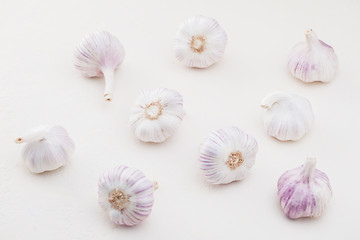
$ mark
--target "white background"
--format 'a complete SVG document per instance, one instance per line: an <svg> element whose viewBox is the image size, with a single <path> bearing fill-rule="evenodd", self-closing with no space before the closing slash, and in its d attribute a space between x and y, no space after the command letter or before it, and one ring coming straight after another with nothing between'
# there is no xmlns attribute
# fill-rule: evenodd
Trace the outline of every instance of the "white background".
<svg viewBox="0 0 360 240"><path fill-rule="evenodd" d="M0 8L0 135L0 239L87 239L356 239L360 239L359 147L360 59L360 1L239 1L233 0L129 1L50 1L42 0L24 1L2 0ZM152 214L142 223L134 228L113 225L97 203L97 182L100 174L118 164L124 164L140 169L151 179L156 179L159 183ZM210 186L203 178L197 162L199 145L211 131L229 125L237 126L257 139L259 146L257 161L248 178L243 181L221 186ZM318 168L328 174L333 188L333 198L325 214L321 218L292 221L286 218L279 205L276 186L278 178L284 171L301 165L309 154L318 157ZM163 144L145 144L137 140L127 126L130 110L140 90L165 86L177 90L183 95L186 115L177 133ZM223 61L205 70L190 69L177 62L173 53L173 39L180 23L196 14L215 17L228 34L228 42ZM126 48L126 58L117 73L113 102L109 103L103 100L104 83L102 79L85 79L73 66L73 49L84 35L95 30L107 30L120 39ZM55 171L37 175L29 172L22 163L19 146L13 140L33 126L57 122L66 128L76 143L76 152L67 166ZM310 132L298 142L280 142L268 136L264 131L260 103L263 97L273 91L286 91L305 96L312 102L315 115L315 122ZM336 79L328 84L306 84L291 77L286 68L287 55L294 44L304 40L304 32L311 27L323 41L334 47L339 59L339 70Z"/></svg>

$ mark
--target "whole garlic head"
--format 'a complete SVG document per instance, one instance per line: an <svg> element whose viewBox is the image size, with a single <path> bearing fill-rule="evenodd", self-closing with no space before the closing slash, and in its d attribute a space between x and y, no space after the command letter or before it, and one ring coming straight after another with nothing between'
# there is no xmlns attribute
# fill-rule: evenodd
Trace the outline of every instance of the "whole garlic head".
<svg viewBox="0 0 360 240"><path fill-rule="evenodd" d="M248 135L236 127L228 127L212 132L202 144L200 148L200 155L199 159L200 163L200 167L204 174L207 181L213 184L226 184L235 181L244 179L248 175L249 171L254 164L258 148L257 142L252 136Z"/></svg>
<svg viewBox="0 0 360 240"><path fill-rule="evenodd" d="M32 172L36 173L40 173L46 171L50 171L58 168L64 165L68 160L71 155L74 151L75 147L73 140L69 136L67 132L63 127L55 125L55 126L46 125L34 128L28 131L24 136L20 137L15 140L16 143L23 144L22 151L22 155L26 165L28 169Z"/></svg>
<svg viewBox="0 0 360 240"><path fill-rule="evenodd" d="M288 62L288 68L291 73L294 77L299 79L305 82L312 82L317 81L324 82L328 82L334 79L337 71L338 63L337 57L332 47L317 38L316 34L310 28L305 34L306 38L306 42L301 42L294 46L289 55Z"/></svg>
<svg viewBox="0 0 360 240"><path fill-rule="evenodd" d="M120 41L116 37L105 31L96 31L85 36L82 40L76 47L74 54L76 58L75 67L81 71L84 76L89 77L100 77L104 76L105 80L105 88L104 97L106 101L111 101L114 82L114 72L119 66L123 62L125 55L125 51L123 46Z"/></svg>
<svg viewBox="0 0 360 240"><path fill-rule="evenodd" d="M222 59L227 42L227 36L224 30L220 26L216 20L212 18L201 16L196 16L188 19L182 24L176 36L174 49L177 60L184 62L189 67L202 68L206 68Z"/></svg>
<svg viewBox="0 0 360 240"><path fill-rule="evenodd" d="M266 109L264 116L264 125L266 130L269 135L274 137L282 141L298 140L306 134L310 129L313 123L314 119L314 115L312 110L311 103L305 98L298 95L278 92L270 94L263 99L261 106Z"/></svg>
<svg viewBox="0 0 360 240"><path fill-rule="evenodd" d="M289 218L294 219L305 217L316 217L321 215L325 210L332 196L332 191L328 177L325 173L315 168L316 164L316 158L307 158L305 164L300 167L287 171L279 178L277 186L278 186L278 194L281 206L284 212Z"/></svg>
<svg viewBox="0 0 360 240"><path fill-rule="evenodd" d="M116 167L105 173L99 178L98 191L100 205L108 214L112 222L119 225L123 225L132 226L138 224L149 216L151 212L154 200L153 193L157 185L147 179L141 171L121 165Z"/></svg>
<svg viewBox="0 0 360 240"><path fill-rule="evenodd" d="M138 97L135 105L132 110L132 113L129 120L130 126L134 132L135 136L142 141L159 143L164 141L174 133L182 121L184 115L183 102L183 98L177 91L164 88L158 88L160 89L146 90L142 91Z"/></svg>

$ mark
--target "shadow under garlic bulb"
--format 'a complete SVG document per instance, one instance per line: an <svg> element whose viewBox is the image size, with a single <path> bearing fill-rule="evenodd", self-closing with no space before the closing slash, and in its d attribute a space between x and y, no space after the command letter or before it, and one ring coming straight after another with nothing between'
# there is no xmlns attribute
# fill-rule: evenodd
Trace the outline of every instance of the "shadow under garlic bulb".
<svg viewBox="0 0 360 240"><path fill-rule="evenodd" d="M138 97L130 115L129 123L136 137L142 141L158 143L165 141L169 137L174 134L182 121L184 115L183 102L183 98L177 91L160 87L159 89L147 90L142 91Z"/></svg>
<svg viewBox="0 0 360 240"><path fill-rule="evenodd" d="M306 160L305 164L300 167L286 171L278 180L278 194L281 206L286 216L292 219L307 217L318 217L325 211L332 195L332 191L328 177L325 173L315 168L317 159L310 157Z"/></svg>
<svg viewBox="0 0 360 240"><path fill-rule="evenodd" d="M63 127L59 126L50 126L46 125L31 129L25 134L23 136L16 139L15 142L19 144L23 144L22 151L22 155L24 160L27 167L31 172L38 173L54 170L66 164L69 158L74 151L75 147L73 140L69 136L67 132Z"/></svg>
<svg viewBox="0 0 360 240"><path fill-rule="evenodd" d="M264 125L266 130L269 135L274 137L282 141L294 141L298 140L304 136L310 129L313 123L314 119L314 115L312 110L311 103L307 99L303 97L298 95L279 92L275 92L270 94L264 98L262 102L261 107L265 109L264 118Z"/></svg>
<svg viewBox="0 0 360 240"><path fill-rule="evenodd" d="M175 44L174 48L176 57L179 61L184 62L186 66L197 68L206 68L221 60L227 44L227 36L224 30L220 26L216 20L212 18L201 16L196 16L188 19L181 25L175 39Z"/></svg>
<svg viewBox="0 0 360 240"><path fill-rule="evenodd" d="M301 80L305 82L313 82L317 81L324 82L329 82L334 79L337 71L338 65L338 60L333 48L327 44L320 40L319 40L314 31L310 29L305 34L306 42L301 42L295 45L291 51L289 55L288 62L288 68L292 75L296 78Z"/></svg>
<svg viewBox="0 0 360 240"><path fill-rule="evenodd" d="M132 226L138 224L149 216L151 212L154 200L153 194L155 189L157 189L157 183L152 182L146 178L144 174L139 170L130 168L122 165L116 167L105 173L99 178L98 191L100 205L108 214L113 223L120 225Z"/></svg>
<svg viewBox="0 0 360 240"><path fill-rule="evenodd" d="M113 88L114 82L114 72L120 65L123 61L125 56L125 51L123 46L119 40L116 37L105 31L98 31L89 34L85 36L82 40L77 46L74 53L76 58L75 67L81 71L84 76L89 77L100 77L104 76L105 80L105 86L104 97L106 101L111 101L112 97Z"/></svg>
<svg viewBox="0 0 360 240"><path fill-rule="evenodd" d="M252 136L248 135L236 127L228 127L212 132L202 144L200 148L200 155L199 159L200 163L200 167L204 174L207 181L213 184L226 184L235 181L244 179L248 174L250 170L255 163L256 155L258 150L258 146L256 140Z"/></svg>

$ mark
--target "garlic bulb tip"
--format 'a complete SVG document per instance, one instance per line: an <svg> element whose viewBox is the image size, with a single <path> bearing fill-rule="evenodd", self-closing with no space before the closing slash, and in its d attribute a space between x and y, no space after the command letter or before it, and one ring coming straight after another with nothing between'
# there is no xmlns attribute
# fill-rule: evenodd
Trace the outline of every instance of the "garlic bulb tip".
<svg viewBox="0 0 360 240"><path fill-rule="evenodd" d="M265 109L270 109L270 106L269 106L265 104L261 104L260 106Z"/></svg>
<svg viewBox="0 0 360 240"><path fill-rule="evenodd" d="M111 101L112 99L111 100L111 95L109 94L105 94L104 97L105 101Z"/></svg>

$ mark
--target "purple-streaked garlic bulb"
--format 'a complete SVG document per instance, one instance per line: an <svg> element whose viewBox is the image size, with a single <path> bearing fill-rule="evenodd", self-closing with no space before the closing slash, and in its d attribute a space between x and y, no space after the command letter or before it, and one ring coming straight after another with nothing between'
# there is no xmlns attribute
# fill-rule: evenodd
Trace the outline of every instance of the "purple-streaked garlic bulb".
<svg viewBox="0 0 360 240"><path fill-rule="evenodd" d="M201 16L196 16L188 19L181 25L175 39L175 44L174 48L176 57L179 61L184 62L186 66L197 68L206 68L219 61L222 59L227 42L227 36L224 30L220 26L216 20L212 18Z"/></svg>
<svg viewBox="0 0 360 240"><path fill-rule="evenodd" d="M158 143L162 142L175 133L181 122L184 116L183 101L182 96L177 91L165 88L157 88L159 89L146 90L142 91L138 97L130 115L129 123L136 137L142 141Z"/></svg>
<svg viewBox="0 0 360 240"><path fill-rule="evenodd" d="M305 34L306 42L301 42L295 45L291 51L289 55L288 62L288 68L294 77L301 80L305 82L312 82L317 81L324 82L328 82L334 79L337 71L338 63L337 57L332 47L320 40L318 38L314 32L310 28Z"/></svg>
<svg viewBox="0 0 360 240"><path fill-rule="evenodd" d="M139 170L131 168L122 165L116 167L105 173L99 178L98 191L100 205L108 214L112 222L119 225L133 226L141 222L149 216L151 212L154 200L153 194L155 189L157 189L157 183L147 179L143 173Z"/></svg>
<svg viewBox="0 0 360 240"><path fill-rule="evenodd" d="M301 96L294 94L279 92L275 92L268 95L264 98L262 102L261 107L265 109L264 116L264 125L266 130L269 135L274 137L282 141L293 141L298 140L304 136L311 128L313 124L314 119L314 115L312 109L311 103L305 98Z"/></svg>
<svg viewBox="0 0 360 240"><path fill-rule="evenodd" d="M199 159L200 163L200 167L204 174L207 181L213 184L226 184L235 181L244 179L248 174L255 162L255 160L258 149L257 141L251 136L245 133L236 127L228 127L212 132L202 144L200 148L200 155Z"/></svg>
<svg viewBox="0 0 360 240"><path fill-rule="evenodd" d="M22 154L25 164L30 171L36 173L41 173L41 172L54 170L66 164L71 155L74 151L75 147L73 140L69 136L67 132L63 127L55 125L46 125L34 128L30 130L22 136L15 140L16 143L23 144L22 149Z"/></svg>
<svg viewBox="0 0 360 240"><path fill-rule="evenodd" d="M315 168L317 159L309 157L304 165L287 171L279 178L277 186L278 186L278 194L281 206L286 216L292 219L307 217L318 217L324 212L332 196L332 191L328 177L325 173Z"/></svg>
<svg viewBox="0 0 360 240"><path fill-rule="evenodd" d="M114 72L119 66L123 62L125 55L125 51L123 46L120 41L116 37L105 31L96 31L85 36L82 40L77 46L75 50L75 54L76 60L75 64L76 68L80 70L84 76L89 77L100 77L104 76L105 80L105 86L104 97L106 101L111 101L114 83Z"/></svg>

